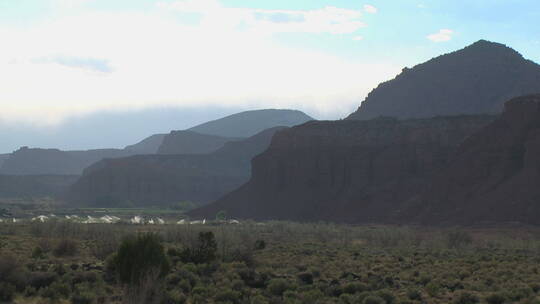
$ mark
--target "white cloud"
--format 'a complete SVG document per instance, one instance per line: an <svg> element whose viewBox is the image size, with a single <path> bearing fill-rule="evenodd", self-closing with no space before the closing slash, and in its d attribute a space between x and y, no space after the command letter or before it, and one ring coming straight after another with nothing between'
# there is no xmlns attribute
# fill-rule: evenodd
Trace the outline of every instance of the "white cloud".
<svg viewBox="0 0 540 304"><path fill-rule="evenodd" d="M357 41L361 41L365 38L362 36L356 36L352 38L352 40Z"/></svg>
<svg viewBox="0 0 540 304"><path fill-rule="evenodd" d="M428 39L434 42L445 42L451 40L454 33L454 31L449 29L442 29L437 32L438 33L431 34L427 36Z"/></svg>
<svg viewBox="0 0 540 304"><path fill-rule="evenodd" d="M366 13L375 14L378 12L378 8L376 8L376 7L372 5L367 4L363 6L363 9Z"/></svg>
<svg viewBox="0 0 540 304"><path fill-rule="evenodd" d="M21 122L58 123L68 116L93 111L143 108L157 106L229 106L297 108L331 117L343 116L357 107L362 99L374 86L399 72L399 67L384 63L349 61L326 53L296 48L289 48L276 42L270 34L284 31L297 32L350 33L360 28L358 12L329 7L311 11L278 11L224 8L213 0L198 0L167 5L163 4L155 11L143 13L129 12L106 12L87 11L82 14L60 17L29 28L0 27L1 46L0 51L0 121ZM178 21L178 16L170 9L195 12L201 15L200 23L187 25Z"/></svg>

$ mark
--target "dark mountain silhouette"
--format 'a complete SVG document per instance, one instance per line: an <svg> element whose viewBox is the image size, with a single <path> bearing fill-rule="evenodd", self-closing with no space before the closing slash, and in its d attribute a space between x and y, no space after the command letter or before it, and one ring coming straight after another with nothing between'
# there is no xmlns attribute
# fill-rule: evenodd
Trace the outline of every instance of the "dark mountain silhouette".
<svg viewBox="0 0 540 304"><path fill-rule="evenodd" d="M0 175L0 199L13 198L31 198L54 197L60 197L68 188L72 184L77 180L78 176L71 175L43 175L21 176Z"/></svg>
<svg viewBox="0 0 540 304"><path fill-rule="evenodd" d="M459 148L453 160L435 180L428 190L403 217L411 219L418 219L426 223L461 223L472 224L484 222L519 222L540 225L540 95L535 95L517 98L507 102L502 116L466 140Z"/></svg>
<svg viewBox="0 0 540 304"><path fill-rule="evenodd" d="M396 119L377 119L366 121L351 120L311 122L278 132L274 137L269 148L253 160L252 177L248 183L211 204L189 212L190 217L210 218L223 209L231 217L265 220L271 219L312 221L323 220L345 222L375 222L385 220L392 214L399 211L402 204L424 190L433 174L445 166L453 152L464 139L493 120L493 116L460 116L456 117L442 117L401 121Z"/></svg>
<svg viewBox="0 0 540 304"><path fill-rule="evenodd" d="M133 154L133 152L123 150L111 149L105 149L82 151L63 151L56 149L43 149L23 147L11 154L9 158L5 160L3 164L0 168L0 174L9 175L80 175L85 168L99 160L106 158L123 157L128 156Z"/></svg>
<svg viewBox="0 0 540 304"><path fill-rule="evenodd" d="M158 150L167 134L156 134L150 136L135 144L131 145L125 147L124 150L132 151L136 154L155 154Z"/></svg>
<svg viewBox="0 0 540 304"><path fill-rule="evenodd" d="M294 110L270 109L259 110L247 111L235 114L199 125L189 129L189 131L193 131L202 134L206 134L227 137L250 137L264 130L278 126L283 126L290 127L304 123L314 119L300 111Z"/></svg>
<svg viewBox="0 0 540 304"><path fill-rule="evenodd" d="M464 49L429 60L410 69L406 68L394 79L381 84L368 95L356 112L350 115L347 119L369 119L381 116L390 116L404 119L411 118L424 118L443 115L480 114L498 113L502 111L504 102L512 98L529 94L540 93L540 65L525 59L519 53L505 45L481 40Z"/></svg>
<svg viewBox="0 0 540 304"><path fill-rule="evenodd" d="M239 138L234 138L203 134L192 131L186 131L173 131L169 134L165 136L157 152L159 154L205 154L213 152L224 146L225 143L232 141L239 140Z"/></svg>
<svg viewBox="0 0 540 304"><path fill-rule="evenodd" d="M187 200L202 204L212 201L238 187L247 181L250 175L250 161L256 155L264 151L268 146L274 133L285 127L276 127L262 132L246 139L227 143L221 148L214 152L207 154L173 155L141 155L124 158L104 160L86 169L82 177L70 188L68 199L72 202L80 204L96 206L154 206L158 205L167 206Z"/></svg>

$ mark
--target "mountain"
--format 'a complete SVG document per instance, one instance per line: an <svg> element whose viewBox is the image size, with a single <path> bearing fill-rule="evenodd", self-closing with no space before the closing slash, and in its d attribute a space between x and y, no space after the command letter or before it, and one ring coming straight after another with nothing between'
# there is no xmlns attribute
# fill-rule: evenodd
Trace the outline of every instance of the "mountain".
<svg viewBox="0 0 540 304"><path fill-rule="evenodd" d="M167 134L156 134L150 136L135 144L126 146L124 149L125 150L134 152L136 154L155 154L158 150Z"/></svg>
<svg viewBox="0 0 540 304"><path fill-rule="evenodd" d="M10 156L10 154L0 154L0 168L1 168L3 164Z"/></svg>
<svg viewBox="0 0 540 304"><path fill-rule="evenodd" d="M300 111L294 110L272 109L259 110L247 111L235 114L199 125L189 129L189 131L193 131L198 133L226 137L250 137L264 130L278 126L283 126L290 127L304 123L314 119Z"/></svg>
<svg viewBox="0 0 540 304"><path fill-rule="evenodd" d="M13 198L31 198L54 197L59 197L67 190L69 186L75 182L78 177L71 175L43 175L21 176L0 175L0 199Z"/></svg>
<svg viewBox="0 0 540 304"><path fill-rule="evenodd" d="M232 141L238 140L238 138L233 138L202 134L191 131L172 131L171 133L165 136L157 152L159 154L205 154L213 152L224 146L225 143Z"/></svg>
<svg viewBox="0 0 540 304"><path fill-rule="evenodd" d="M43 149L23 147L12 153L9 158L5 160L0 168L0 174L7 175L80 175L84 169L93 163L105 158L125 157L133 154L133 152L123 150L111 149L105 149L82 151L63 151L56 149Z"/></svg>
<svg viewBox="0 0 540 304"><path fill-rule="evenodd" d="M529 94L540 93L540 65L525 59L517 52L505 45L481 40L461 50L435 58L416 66L411 69L406 68L394 79L381 84L368 95L357 111L350 115L347 119L358 119L362 120L385 116L394 117L402 119L415 118L426 118L441 115L482 114L493 114L502 112L504 102L512 98Z"/></svg>
<svg viewBox="0 0 540 304"><path fill-rule="evenodd" d="M357 223L362 222L378 222L386 220L393 214L399 211L403 204L425 189L433 175L447 165L452 154L463 140L493 120L493 116L458 116L426 119L402 120L383 118L366 121L353 120L331 121L314 121L279 132L275 135L269 148L263 153L254 158L252 164L252 176L249 182L211 204L189 212L190 216L197 218L211 218L222 209L231 217L264 220L331 221Z"/></svg>
<svg viewBox="0 0 540 304"><path fill-rule="evenodd" d="M435 180L426 192L403 217L419 220L426 223L472 224L486 222L518 222L539 225L540 219L540 94L513 99L506 104L504 113L496 120L466 140L459 148L453 160Z"/></svg>
<svg viewBox="0 0 540 304"><path fill-rule="evenodd" d="M272 135L285 127L276 127L264 131L244 140L229 142L216 151L208 154L166 155L139 155L126 158L106 159L86 169L82 177L69 189L68 200L77 204L95 206L168 206L187 200L202 204L212 201L238 187L247 181L250 175L250 163L252 158L266 149L270 143Z"/></svg>

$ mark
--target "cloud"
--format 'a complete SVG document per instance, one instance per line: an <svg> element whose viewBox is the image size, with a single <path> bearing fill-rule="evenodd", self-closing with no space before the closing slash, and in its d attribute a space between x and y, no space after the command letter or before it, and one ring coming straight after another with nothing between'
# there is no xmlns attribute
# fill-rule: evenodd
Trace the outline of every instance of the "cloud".
<svg viewBox="0 0 540 304"><path fill-rule="evenodd" d="M372 5L367 4L363 6L363 9L366 13L375 14L378 12L378 8L376 8L376 7Z"/></svg>
<svg viewBox="0 0 540 304"><path fill-rule="evenodd" d="M345 9L331 6L310 10L274 10L247 8L233 8L223 7L217 0L184 0L170 3L161 2L157 5L163 9L179 12L197 13L202 15L201 25L210 25L221 24L221 26L235 27L241 24L243 29L265 34L270 34L282 32L315 33L345 34L355 32L367 25L361 20L362 12L358 10Z"/></svg>
<svg viewBox="0 0 540 304"><path fill-rule="evenodd" d="M357 41L361 41L365 38L362 36L356 36L352 38L352 40Z"/></svg>
<svg viewBox="0 0 540 304"><path fill-rule="evenodd" d="M350 33L358 29L360 12L330 7L314 10L294 11L243 9L228 9L211 0L197 0L177 6L162 5L146 12L107 12L91 10L75 15L59 16L25 28L0 26L2 45L0 49L0 98L2 105L0 120L13 123L26 122L45 124L56 124L71 116L103 110L139 109L166 106L199 107L209 106L298 108L324 118L340 118L354 110L369 91L380 82L391 78L400 71L400 67L388 63L346 59L324 52L283 45L274 39L273 34L283 32L300 32L333 34ZM195 24L187 24L179 19L178 9L194 11L201 16ZM256 17L256 13L263 14L262 20Z"/></svg>
<svg viewBox="0 0 540 304"><path fill-rule="evenodd" d="M454 33L454 31L449 29L441 29L436 33L428 35L427 38L428 39L434 42L445 42L451 40Z"/></svg>
<svg viewBox="0 0 540 304"><path fill-rule="evenodd" d="M85 58L65 56L54 56L52 57L39 58L33 61L39 63L50 63L57 64L68 67L80 69L97 72L108 73L112 72L112 68L109 63L108 60L95 58Z"/></svg>

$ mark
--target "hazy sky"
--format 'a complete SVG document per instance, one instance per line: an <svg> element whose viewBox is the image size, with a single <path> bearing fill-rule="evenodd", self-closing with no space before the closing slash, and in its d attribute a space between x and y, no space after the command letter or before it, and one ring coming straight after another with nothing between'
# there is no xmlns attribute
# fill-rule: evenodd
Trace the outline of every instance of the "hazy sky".
<svg viewBox="0 0 540 304"><path fill-rule="evenodd" d="M44 126L60 123L67 118L97 111L118 111L166 106L252 108L296 108L318 118L336 119L346 116L358 106L368 92L380 82L392 78L405 66L411 66L443 53L459 49L479 39L485 39L505 43L536 62L540 62L540 2L536 0L365 0L176 0L166 1L144 0L0 0L0 122L13 125L22 122Z"/></svg>

